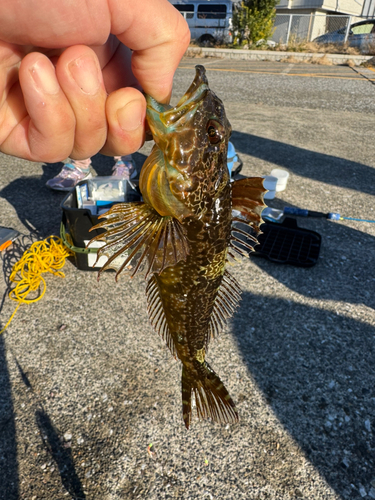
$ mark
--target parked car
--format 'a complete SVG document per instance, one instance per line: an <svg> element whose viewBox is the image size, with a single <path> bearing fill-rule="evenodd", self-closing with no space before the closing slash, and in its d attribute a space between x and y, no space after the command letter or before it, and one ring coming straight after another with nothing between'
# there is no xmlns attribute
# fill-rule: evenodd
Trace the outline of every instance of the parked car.
<svg viewBox="0 0 375 500"><path fill-rule="evenodd" d="M375 51L375 19L371 19L359 22L358 22L351 25L348 32L347 41L348 45L357 49L364 53ZM327 33L316 38L313 41L319 44L341 44L345 43L345 38L347 31L347 27L345 27L333 32Z"/></svg>
<svg viewBox="0 0 375 500"><path fill-rule="evenodd" d="M232 6L233 2L230 0L170 0L173 6L180 11L186 20L190 29L192 40L196 40L201 43L232 42Z"/></svg>

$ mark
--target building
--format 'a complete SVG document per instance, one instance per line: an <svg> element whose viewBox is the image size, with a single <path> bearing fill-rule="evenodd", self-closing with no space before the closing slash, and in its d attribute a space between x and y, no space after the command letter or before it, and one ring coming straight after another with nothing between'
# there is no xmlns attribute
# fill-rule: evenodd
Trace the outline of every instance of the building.
<svg viewBox="0 0 375 500"><path fill-rule="evenodd" d="M375 0L281 0L276 7L275 31L272 38L276 42L286 43L292 35L297 40L312 40L325 33L344 28L353 23L368 18L375 17Z"/></svg>
<svg viewBox="0 0 375 500"><path fill-rule="evenodd" d="M371 14L371 6L372 8L372 13L374 13L375 0L280 0L276 8L278 14L289 14L293 13L298 14L312 14L347 15L354 16L361 19L365 9Z"/></svg>
<svg viewBox="0 0 375 500"><path fill-rule="evenodd" d="M375 0L364 0L364 3L362 12L362 16L364 17L371 18L375 18Z"/></svg>

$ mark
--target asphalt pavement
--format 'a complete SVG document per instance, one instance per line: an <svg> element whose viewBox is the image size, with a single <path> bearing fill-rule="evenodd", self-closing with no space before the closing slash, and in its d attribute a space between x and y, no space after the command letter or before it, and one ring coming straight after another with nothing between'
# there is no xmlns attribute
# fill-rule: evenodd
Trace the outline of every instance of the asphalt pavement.
<svg viewBox="0 0 375 500"><path fill-rule="evenodd" d="M0 338L0 500L39 500L206 499L213 500L266 499L308 499L327 500L375 498L375 223L298 218L298 225L321 234L321 253L315 266L308 268L277 264L258 257L230 269L244 290L240 307L220 337L211 344L207 359L226 385L238 407L240 419L237 425L221 425L194 420L188 432L183 425L180 404L180 364L173 359L162 340L151 331L146 312L145 283L140 279L114 281L114 273L108 272L97 282L95 272L84 272L69 262L64 267L65 279L47 275L46 295L37 303L20 307L6 332ZM287 188L267 204L278 209L289 206L324 212L337 212L346 217L375 220L375 87L371 70L286 63L249 62L193 58L183 60L176 74L173 102L183 95L193 78L195 63L205 64L211 88L222 98L233 129L232 141L244 164L243 175L267 175L276 167L290 171ZM2 155L0 167L0 224L18 229L25 237L2 254L0 327L4 326L16 307L6 294L11 267L31 241L59 233L63 193L51 191L44 185L62 166L33 163ZM113 159L97 155L92 162L98 175L110 175ZM139 169L151 148L149 142L134 157Z"/></svg>

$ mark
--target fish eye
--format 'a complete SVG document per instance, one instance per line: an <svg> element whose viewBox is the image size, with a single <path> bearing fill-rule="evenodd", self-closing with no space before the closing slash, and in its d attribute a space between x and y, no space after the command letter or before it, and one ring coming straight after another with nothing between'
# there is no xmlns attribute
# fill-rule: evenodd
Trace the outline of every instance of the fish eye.
<svg viewBox="0 0 375 500"><path fill-rule="evenodd" d="M206 128L209 140L211 144L217 144L221 141L223 137L222 128L221 124L213 120L210 120L207 125L207 128Z"/></svg>

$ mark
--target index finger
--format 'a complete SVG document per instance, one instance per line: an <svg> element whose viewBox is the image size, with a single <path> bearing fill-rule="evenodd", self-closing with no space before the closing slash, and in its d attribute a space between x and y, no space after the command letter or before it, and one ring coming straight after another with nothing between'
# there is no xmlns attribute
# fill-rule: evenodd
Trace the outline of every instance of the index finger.
<svg viewBox="0 0 375 500"><path fill-rule="evenodd" d="M145 92L160 102L168 102L171 94L174 74L177 67L190 42L190 32L184 17L166 0L146 0L128 1L124 9L124 0L109 0L108 4L111 11L111 32L116 35L123 44L133 50L132 59L132 71Z"/></svg>

